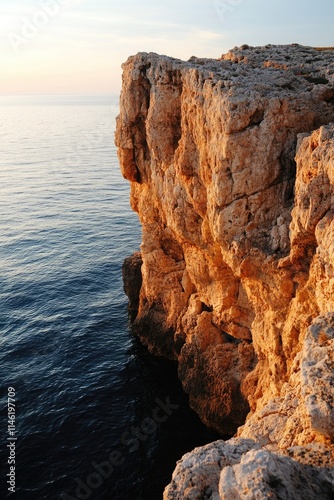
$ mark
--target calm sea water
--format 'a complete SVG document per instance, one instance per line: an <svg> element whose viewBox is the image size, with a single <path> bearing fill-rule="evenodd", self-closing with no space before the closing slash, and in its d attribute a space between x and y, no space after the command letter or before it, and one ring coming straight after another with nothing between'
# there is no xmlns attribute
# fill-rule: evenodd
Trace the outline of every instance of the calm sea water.
<svg viewBox="0 0 334 500"><path fill-rule="evenodd" d="M186 395L182 392L174 365L151 357L129 331L126 298L122 289L121 268L124 258L140 247L140 229L137 217L129 208L129 185L121 178L113 138L118 99L110 97L77 97L0 98L0 272L1 460L0 496L28 500L76 499L123 500L161 500L164 486L169 482L176 461L187 451L217 437L208 432L189 408ZM8 431L8 387L14 388L15 420L11 417L13 436ZM9 495L9 486L10 458L15 459L15 495Z"/></svg>

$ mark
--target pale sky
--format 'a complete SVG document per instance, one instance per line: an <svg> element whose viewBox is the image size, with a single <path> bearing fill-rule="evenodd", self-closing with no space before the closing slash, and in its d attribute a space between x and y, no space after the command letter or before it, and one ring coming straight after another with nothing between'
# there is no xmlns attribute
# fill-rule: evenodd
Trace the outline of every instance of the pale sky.
<svg viewBox="0 0 334 500"><path fill-rule="evenodd" d="M140 51L161 53L188 60L192 55L216 58L235 46L244 44L255 45L297 43L314 46L334 46L334 0L166 0L162 2L152 0L0 0L0 94L107 94L119 92L121 84L121 65L128 57Z"/></svg>

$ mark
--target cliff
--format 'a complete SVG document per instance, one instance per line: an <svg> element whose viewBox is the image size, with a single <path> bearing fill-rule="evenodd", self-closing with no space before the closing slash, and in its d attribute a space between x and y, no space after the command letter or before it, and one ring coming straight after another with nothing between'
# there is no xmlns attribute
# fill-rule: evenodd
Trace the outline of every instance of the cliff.
<svg viewBox="0 0 334 500"><path fill-rule="evenodd" d="M296 484L305 484L304 477L321 478L314 490L317 497L333 493L333 471L329 464L319 472L319 457L332 456L334 432L334 273L334 89L334 52L296 45L289 46L243 47L234 49L217 60L192 58L187 62L153 54L140 53L125 62L116 137L122 173L131 183L131 206L139 215L142 226L141 255L127 261L123 267L134 315L133 330L152 352L178 361L179 376L192 406L207 425L224 435L238 434L231 445L218 442L215 448L196 451L192 459L184 458L170 486L166 489L165 498L255 498L244 493L249 486L242 484L242 464L257 455L260 470L267 470L273 459L283 479L290 462L295 464ZM197 477L208 478L200 492L190 493L185 477L193 484L201 483ZM222 460L224 446L233 446L227 453L228 459ZM267 498L266 478L260 498ZM207 458L215 472L205 466ZM206 488L213 492L203 497Z"/></svg>

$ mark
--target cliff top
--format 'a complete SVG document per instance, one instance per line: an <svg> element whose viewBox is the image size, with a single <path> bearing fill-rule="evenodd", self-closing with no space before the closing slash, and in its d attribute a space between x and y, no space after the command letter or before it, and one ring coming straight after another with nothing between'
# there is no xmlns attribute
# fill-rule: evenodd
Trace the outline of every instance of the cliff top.
<svg viewBox="0 0 334 500"><path fill-rule="evenodd" d="M194 55L186 62L174 58L153 53L140 53L135 56L130 57L126 64L134 58L138 59L142 56L145 61L149 57L152 71L157 75L161 69L160 83L167 78L166 65L176 70L179 66L182 71L199 69L199 80L211 80L214 85L218 84L237 93L239 88L244 95L247 89L259 92L266 95L275 96L296 91L318 92L318 85L334 85L334 48L316 48L295 44L290 45L270 45L255 47L244 45L234 48L217 59L198 58Z"/></svg>

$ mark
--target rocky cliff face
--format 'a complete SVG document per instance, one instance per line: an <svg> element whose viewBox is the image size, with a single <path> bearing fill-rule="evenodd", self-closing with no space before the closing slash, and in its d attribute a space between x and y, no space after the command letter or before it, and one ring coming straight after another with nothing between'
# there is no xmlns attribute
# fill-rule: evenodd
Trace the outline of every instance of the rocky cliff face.
<svg viewBox="0 0 334 500"><path fill-rule="evenodd" d="M116 138L123 176L131 182L131 205L138 213L143 227L141 281L128 260L124 271L126 276L136 275L135 285L140 292L133 329L153 353L178 360L180 378L194 408L206 424L225 435L238 432L239 438L266 448L266 453L284 453L295 447L322 446L331 451L333 436L334 336L334 124L334 56L334 52L294 45L236 48L218 60L192 58L187 62L153 54L141 53L125 62ZM165 498L203 498L185 494L174 484ZM218 498L256 498L249 496L233 496L217 486ZM289 460L298 459L298 449ZM137 254L134 265L138 272ZM233 467L241 466L237 459Z"/></svg>

